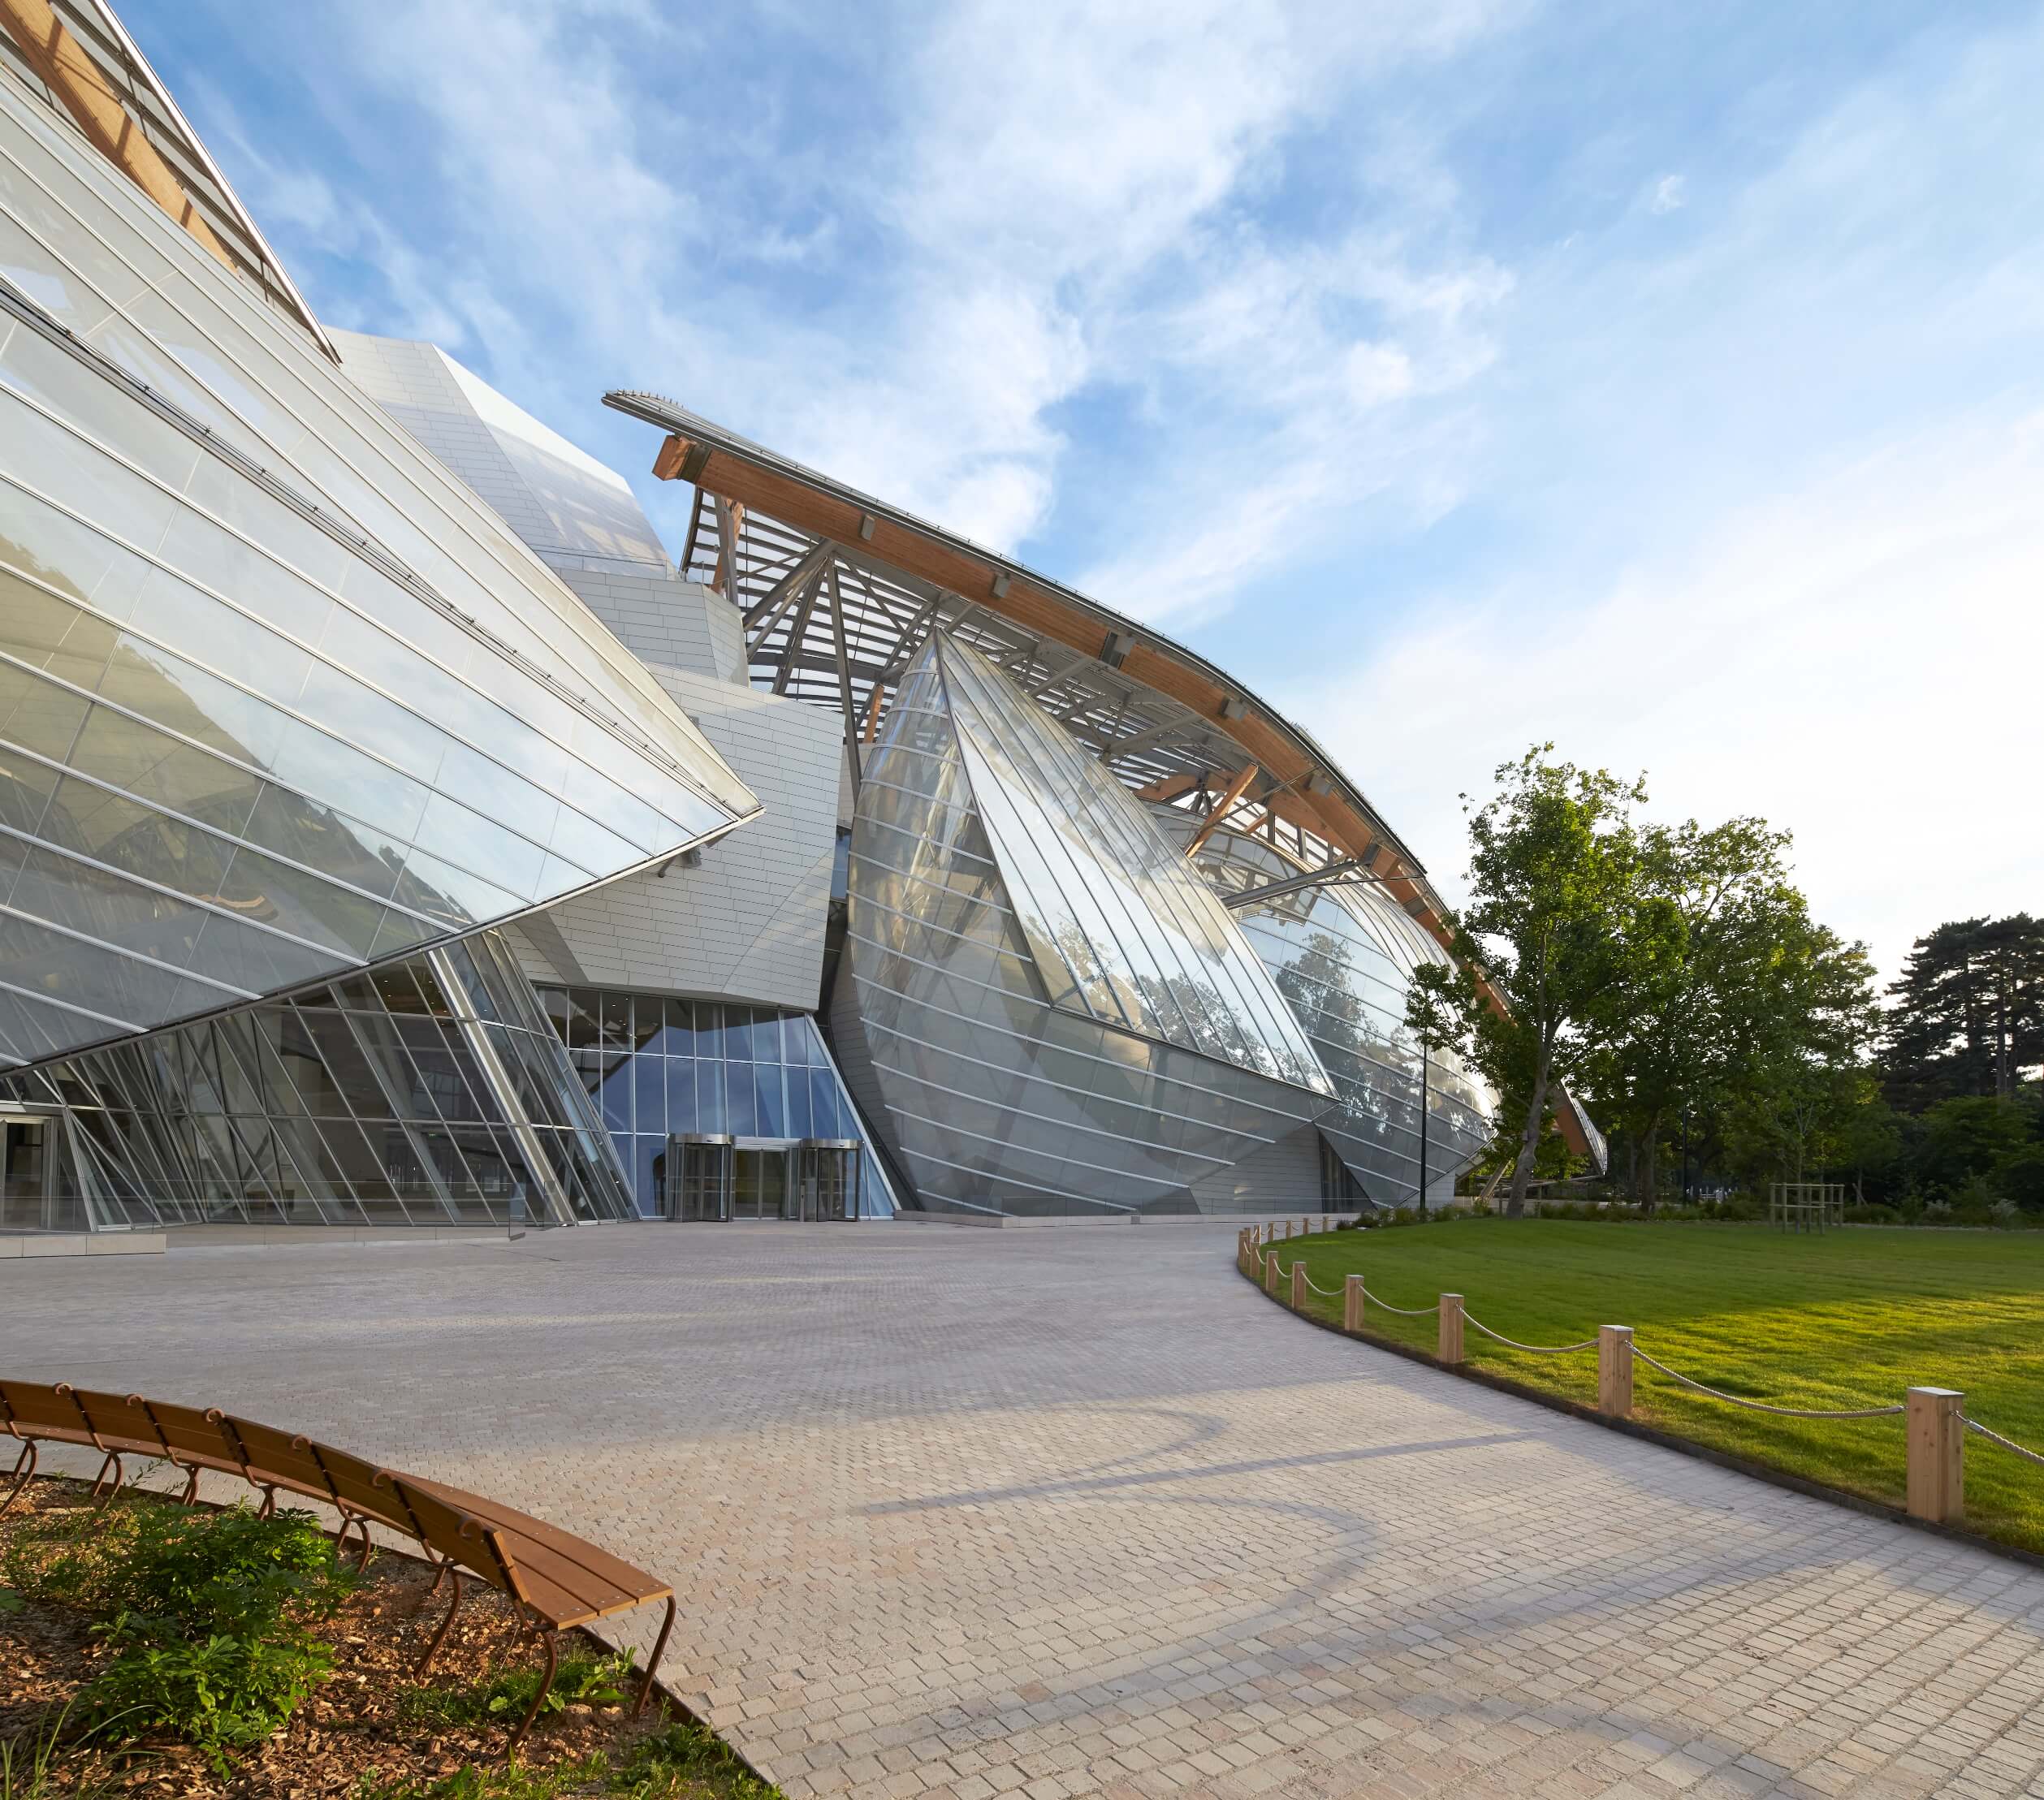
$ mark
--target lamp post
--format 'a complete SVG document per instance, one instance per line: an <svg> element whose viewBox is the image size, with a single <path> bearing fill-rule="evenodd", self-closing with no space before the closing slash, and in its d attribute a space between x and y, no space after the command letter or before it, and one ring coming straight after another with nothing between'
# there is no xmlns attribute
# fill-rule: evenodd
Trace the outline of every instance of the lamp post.
<svg viewBox="0 0 2044 1800"><path fill-rule="evenodd" d="M1422 1088L1420 1112L1419 1200L1418 1211L1423 1219L1428 1215L1427 1186L1428 1183L1429 1050L1427 1040L1422 1036Z"/></svg>

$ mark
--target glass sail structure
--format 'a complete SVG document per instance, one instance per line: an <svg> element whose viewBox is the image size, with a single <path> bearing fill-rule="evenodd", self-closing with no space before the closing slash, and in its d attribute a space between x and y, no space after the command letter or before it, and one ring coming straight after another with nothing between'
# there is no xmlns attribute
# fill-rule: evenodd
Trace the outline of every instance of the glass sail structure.
<svg viewBox="0 0 2044 1800"><path fill-rule="evenodd" d="M1218 900L1173 855L1139 801L1109 779L1081 781L1083 755L990 663L940 635L910 667L862 785L849 853L847 963L836 995L836 1046L854 1095L880 1126L921 1207L989 1214L1109 1215L1196 1210L1195 1185L1312 1121L1331 1106L1332 1086L1295 1019Z"/></svg>
<svg viewBox="0 0 2044 1800"><path fill-rule="evenodd" d="M39 1062L410 954L702 843L756 812L758 803L654 680L499 521L362 395L309 337L232 275L74 133L10 82L0 82L0 1067Z"/></svg>
<svg viewBox="0 0 2044 1800"><path fill-rule="evenodd" d="M1389 1206L1411 1204L1419 1198L1422 1095L1426 1107L1428 1188L1464 1168L1490 1142L1497 1101L1487 1086L1452 1052L1425 1059L1405 1024L1405 999L1413 969L1446 956L1382 890L1373 884L1329 884L1273 896L1233 911L1246 937L1312 1041L1316 1055L1331 1077L1341 1105L1319 1120L1319 1130L1373 1202ZM1199 872L1220 894L1239 892L1301 872L1268 844L1222 827L1212 833L1194 857ZM1159 827L1180 845L1189 842L1202 822L1195 814L1162 805L1151 809Z"/></svg>

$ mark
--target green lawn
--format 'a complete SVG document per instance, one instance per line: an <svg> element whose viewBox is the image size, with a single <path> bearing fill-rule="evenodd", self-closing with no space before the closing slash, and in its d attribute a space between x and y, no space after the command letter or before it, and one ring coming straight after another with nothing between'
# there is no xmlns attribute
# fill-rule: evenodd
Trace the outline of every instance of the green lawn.
<svg viewBox="0 0 2044 1800"><path fill-rule="evenodd" d="M1854 1228L1819 1235L1785 1235L1763 1227L1692 1224L1604 1224L1465 1218L1447 1224L1319 1235L1274 1245L1284 1270L1303 1254L1312 1280L1337 1292L1349 1271L1361 1271L1372 1293L1397 1306L1425 1306L1443 1291L1463 1293L1469 1314L1524 1343L1560 1345L1593 1336L1601 1323L1633 1326L1637 1345L1691 1378L1757 1401L1838 1409L1899 1401L1911 1384L1962 1389L1969 1416L2031 1448L2044 1450L2044 1234ZM1827 1422L1774 1418L1688 1394L1636 1361L1634 1416L1655 1427L1800 1475L1899 1504L1904 1492L1904 1441L1900 1418ZM2044 1553L2044 1470L1970 1433L1965 1444L1968 1522L1974 1530ZM1469 1330L1465 1354L1476 1366L1594 1405L1596 1353L1543 1357L1509 1349ZM1365 1316L1368 1333L1433 1351L1435 1319L1400 1319L1372 1306ZM1308 1293L1309 1307L1338 1324L1342 1303Z"/></svg>

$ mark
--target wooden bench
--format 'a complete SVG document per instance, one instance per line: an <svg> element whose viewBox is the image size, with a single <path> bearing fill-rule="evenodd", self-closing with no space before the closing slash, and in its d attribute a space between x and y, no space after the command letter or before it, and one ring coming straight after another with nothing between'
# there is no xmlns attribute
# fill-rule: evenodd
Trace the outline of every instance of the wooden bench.
<svg viewBox="0 0 2044 1800"><path fill-rule="evenodd" d="M439 1566L434 1591L452 1581L451 1604L417 1666L422 1676L447 1638L461 1603L463 1570L507 1595L543 1642L545 1677L507 1746L515 1751L543 1706L557 1670L557 1633L664 1599L667 1611L643 1677L635 1710L643 1711L676 1617L672 1587L576 1536L508 1507L443 1483L374 1465L343 1450L211 1408L202 1410L131 1395L0 1379L0 1428L22 1443L0 1513L3 1514L34 1474L41 1442L87 1447L103 1457L91 1494L103 1504L123 1485L127 1457L164 1461L186 1474L181 1502L193 1503L201 1473L210 1470L240 1478L262 1492L261 1515L273 1513L280 1491L331 1505L342 1520L335 1540L338 1556L352 1531L359 1535L356 1566L366 1565L373 1525L415 1541Z"/></svg>

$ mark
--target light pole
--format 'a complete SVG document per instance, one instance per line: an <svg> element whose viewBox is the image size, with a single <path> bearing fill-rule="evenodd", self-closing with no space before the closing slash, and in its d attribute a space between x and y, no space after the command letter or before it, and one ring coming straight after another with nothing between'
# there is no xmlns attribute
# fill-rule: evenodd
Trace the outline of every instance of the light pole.
<svg viewBox="0 0 2044 1800"><path fill-rule="evenodd" d="M1429 1051L1427 1040L1422 1036L1422 1088L1420 1112L1420 1172L1418 1211L1423 1219L1428 1215L1427 1186L1428 1183Z"/></svg>

